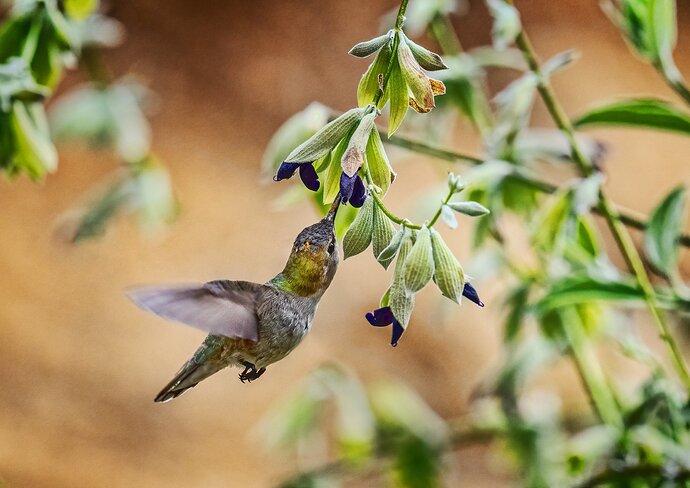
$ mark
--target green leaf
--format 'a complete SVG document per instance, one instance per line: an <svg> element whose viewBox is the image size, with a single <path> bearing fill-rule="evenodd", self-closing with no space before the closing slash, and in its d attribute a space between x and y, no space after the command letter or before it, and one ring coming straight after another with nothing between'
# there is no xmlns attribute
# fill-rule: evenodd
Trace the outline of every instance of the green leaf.
<svg viewBox="0 0 690 488"><path fill-rule="evenodd" d="M579 117L574 122L575 127L584 127L600 125L643 127L670 131L690 135L690 116L667 102L655 99L630 99L598 107Z"/></svg>
<svg viewBox="0 0 690 488"><path fill-rule="evenodd" d="M376 52L384 46L388 42L392 40L393 36L393 30L390 30L385 34L372 39L368 41L361 42L352 47L348 53L354 56L362 58L366 57Z"/></svg>
<svg viewBox="0 0 690 488"><path fill-rule="evenodd" d="M539 314L543 314L550 310L570 305L575 305L592 301L607 300L605 301L616 300L629 301L644 300L644 293L636 284L627 282L598 279L586 276L573 276L564 278L553 284L547 295L542 298L536 305L536 309Z"/></svg>
<svg viewBox="0 0 690 488"><path fill-rule="evenodd" d="M379 187L382 191L380 196L383 197L386 193L394 177L394 173L391 167L386 153L379 133L376 127L374 126L369 138L366 149L366 154L367 166L371 175L374 184Z"/></svg>
<svg viewBox="0 0 690 488"><path fill-rule="evenodd" d="M372 239L373 225L373 207L374 203L372 197L368 197L363 205L354 221L344 236L343 240L344 260L362 252L370 245Z"/></svg>
<svg viewBox="0 0 690 488"><path fill-rule="evenodd" d="M372 63L362 77L358 85L357 94L358 106L364 107L373 102L374 99L379 90L379 75L384 76L387 70L392 54L392 48L389 42L380 50Z"/></svg>
<svg viewBox="0 0 690 488"><path fill-rule="evenodd" d="M78 210L78 214L71 218L72 222L68 221L66 227L74 227L74 230L69 230L71 242L78 242L100 236L104 233L108 222L120 211L122 210L129 197L129 190L125 174L120 174L114 181L99 189L96 196L93 199L85 208Z"/></svg>
<svg viewBox="0 0 690 488"><path fill-rule="evenodd" d="M431 241L431 233L427 227L423 226L421 230L417 233L416 240L405 262L404 279L407 289L412 292L416 292L420 290L430 281L434 274L434 266L433 251Z"/></svg>
<svg viewBox="0 0 690 488"><path fill-rule="evenodd" d="M338 143L364 116L365 110L360 108L353 108L342 114L315 133L313 136L293 150L284 161L289 162L312 162L324 156L335 147Z"/></svg>
<svg viewBox="0 0 690 488"><path fill-rule="evenodd" d="M444 296L459 304L461 300L464 284L464 274L457 260L438 232L432 228L431 231L431 240L435 273L436 283Z"/></svg>
<svg viewBox="0 0 690 488"><path fill-rule="evenodd" d="M410 231L404 226L400 226L399 230L394 234L389 243L379 254L376 259L387 269L388 266L397 253L401 246L403 239Z"/></svg>
<svg viewBox="0 0 690 488"><path fill-rule="evenodd" d="M519 12L515 7L502 0L487 0L486 2L494 21L492 32L493 45L498 51L506 49L514 41L521 29L521 24Z"/></svg>
<svg viewBox="0 0 690 488"><path fill-rule="evenodd" d="M534 245L547 252L553 251L561 240L566 224L571 216L571 211L573 192L568 189L562 190L550 197L537 219L533 234L533 241Z"/></svg>
<svg viewBox="0 0 690 488"><path fill-rule="evenodd" d="M387 248L395 234L395 228L390 220L379 207L376 203L373 206L373 225L372 246L374 257L377 258L381 254L383 250ZM386 270L393 258L393 255L389 258L382 261L379 260L380 263Z"/></svg>
<svg viewBox="0 0 690 488"><path fill-rule="evenodd" d="M406 36L402 34L413 55L421 67L429 71L434 71L448 69L439 55L415 43Z"/></svg>
<svg viewBox="0 0 690 488"><path fill-rule="evenodd" d="M467 201L463 202L448 202L446 205L457 212L473 217L481 216L486 215L490 213L490 211L482 205L476 202L472 201Z"/></svg>
<svg viewBox="0 0 690 488"><path fill-rule="evenodd" d="M504 326L504 342L509 343L514 342L523 325L524 319L527 312L527 306L531 287L531 283L522 283L511 291L506 301L506 307L509 311Z"/></svg>
<svg viewBox="0 0 690 488"><path fill-rule="evenodd" d="M29 105L19 102L14 102L12 111L11 122L14 133L16 153L14 165L17 169L26 171L33 179L39 179L44 176L46 172L53 172L57 167L57 152L50 138L49 131L43 105L39 103L34 103Z"/></svg>
<svg viewBox="0 0 690 488"><path fill-rule="evenodd" d="M391 74L387 86L387 91L390 97L388 132L389 137L395 133L406 116L409 104L409 100L408 87L403 77L397 58L392 68Z"/></svg>
<svg viewBox="0 0 690 488"><path fill-rule="evenodd" d="M414 294L407 289L405 282L405 266L406 260L412 246L412 240L409 234L405 231L398 253L394 275L390 293L390 305L392 313L404 329L407 327L414 304Z"/></svg>
<svg viewBox="0 0 690 488"><path fill-rule="evenodd" d="M331 153L330 163L328 167L324 185L323 198L323 203L327 205L332 203L339 192L340 188L340 179L342 171L340 162L348 144L349 137L344 137Z"/></svg>
<svg viewBox="0 0 690 488"><path fill-rule="evenodd" d="M683 217L686 195L685 186L679 186L670 192L652 213L648 222L644 237L645 250L650 263L660 272L667 276L675 275L678 258L678 240L682 232Z"/></svg>

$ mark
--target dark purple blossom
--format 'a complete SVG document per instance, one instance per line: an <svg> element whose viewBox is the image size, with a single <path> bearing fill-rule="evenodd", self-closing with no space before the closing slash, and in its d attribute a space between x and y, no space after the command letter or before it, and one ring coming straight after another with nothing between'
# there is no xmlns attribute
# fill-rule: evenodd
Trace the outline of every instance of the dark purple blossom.
<svg viewBox="0 0 690 488"><path fill-rule="evenodd" d="M299 174L302 181L307 188L313 191L318 191L320 184L318 175L311 162L305 162L301 163L293 162L283 162L280 166L274 178L274 181L278 181L291 178L299 168Z"/></svg>
<svg viewBox="0 0 690 488"><path fill-rule="evenodd" d="M356 172L353 176L349 176L344 172L342 172L340 180L340 192L342 203L345 204L349 202L352 206L358 208L362 206L366 199L366 190L363 182L360 176Z"/></svg>
<svg viewBox="0 0 690 488"><path fill-rule="evenodd" d="M477 290L469 283L465 283L463 290L463 296L477 305L484 308L484 303L480 299Z"/></svg>
<svg viewBox="0 0 690 488"><path fill-rule="evenodd" d="M393 324L393 330L391 342L392 347L396 347L398 342L405 330L397 319L395 319L390 307L387 306L366 314L366 318L371 325L377 327L383 327Z"/></svg>
<svg viewBox="0 0 690 488"><path fill-rule="evenodd" d="M385 327L392 324L392 333L391 344L394 348L398 343L405 330L400 323L394 316L390 307L386 306L367 313L365 317L372 326L379 327ZM477 291L470 283L465 283L463 291L463 295L469 300L481 307L484 307L484 304L479 298Z"/></svg>

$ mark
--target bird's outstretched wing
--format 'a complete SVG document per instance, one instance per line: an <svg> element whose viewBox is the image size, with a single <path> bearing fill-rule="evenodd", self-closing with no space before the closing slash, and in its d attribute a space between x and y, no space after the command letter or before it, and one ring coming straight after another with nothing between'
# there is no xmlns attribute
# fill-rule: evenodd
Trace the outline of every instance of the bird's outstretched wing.
<svg viewBox="0 0 690 488"><path fill-rule="evenodd" d="M200 285L156 286L136 288L127 291L127 295L139 306L162 317L189 325L211 334L258 341L258 319L256 313L256 305L258 297L264 285L248 282L219 280Z"/></svg>

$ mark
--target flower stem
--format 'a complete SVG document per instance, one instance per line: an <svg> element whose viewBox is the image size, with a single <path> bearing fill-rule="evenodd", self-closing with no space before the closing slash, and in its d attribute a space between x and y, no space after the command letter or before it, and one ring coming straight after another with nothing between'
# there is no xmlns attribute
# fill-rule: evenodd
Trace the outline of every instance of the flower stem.
<svg viewBox="0 0 690 488"><path fill-rule="evenodd" d="M33 13L30 29L25 40L21 53L21 57L29 64L31 64L35 55L40 35L43 25L43 19L45 14L44 7L39 3Z"/></svg>
<svg viewBox="0 0 690 488"><path fill-rule="evenodd" d="M430 23L430 29L431 33L436 40L443 53L451 56L459 54L463 51L462 45L451 23L450 18L446 15L436 15Z"/></svg>
<svg viewBox="0 0 690 488"><path fill-rule="evenodd" d="M627 229L622 221L619 213L603 189L600 189L598 209L605 219L622 254L628 266L644 294L648 307L658 329L660 337L667 346L678 374L686 388L690 390L690 373L677 343L670 333L670 329L667 319L658 302L652 285L642 260ZM575 138L573 126L557 99L547 79L542 76L535 52L524 30L519 33L516 39L516 43L531 71L537 75L539 79L537 89L557 127L564 133L571 149L572 157L583 176L588 176L594 173L596 169L589 159L584 155ZM512 5L513 0L505 0Z"/></svg>
<svg viewBox="0 0 690 488"><path fill-rule="evenodd" d="M444 206L449 202L452 197L456 192L454 188L451 188L448 193L448 194L439 207L437 211L427 225L428 228L431 228L437 221L441 215Z"/></svg>

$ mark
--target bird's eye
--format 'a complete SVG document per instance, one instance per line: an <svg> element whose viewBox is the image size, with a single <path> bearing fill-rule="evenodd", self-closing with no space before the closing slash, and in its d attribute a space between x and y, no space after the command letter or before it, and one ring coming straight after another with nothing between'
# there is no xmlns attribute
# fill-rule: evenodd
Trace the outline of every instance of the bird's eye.
<svg viewBox="0 0 690 488"><path fill-rule="evenodd" d="M335 249L335 245L336 241L334 237L329 244L328 248L327 250L329 254L331 254L333 253Z"/></svg>

